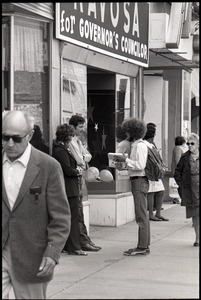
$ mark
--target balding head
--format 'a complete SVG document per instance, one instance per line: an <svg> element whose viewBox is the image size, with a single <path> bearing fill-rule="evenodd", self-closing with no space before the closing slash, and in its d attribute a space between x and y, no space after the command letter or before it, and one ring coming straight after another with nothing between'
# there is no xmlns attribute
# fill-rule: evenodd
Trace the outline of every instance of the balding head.
<svg viewBox="0 0 201 300"><path fill-rule="evenodd" d="M27 112L19 111L9 111L5 113L4 112L2 123L2 139L3 147L9 158L13 161L21 156L25 150L33 134L33 119L29 117L26 113ZM20 142L15 139L16 136L19 141L20 139Z"/></svg>
<svg viewBox="0 0 201 300"><path fill-rule="evenodd" d="M32 129L33 129L34 122L33 121L33 117L28 116L26 112L22 111L9 111L5 113L3 117L3 134L5 129L14 131L13 130L17 132L16 134L20 134L18 135L24 134Z"/></svg>

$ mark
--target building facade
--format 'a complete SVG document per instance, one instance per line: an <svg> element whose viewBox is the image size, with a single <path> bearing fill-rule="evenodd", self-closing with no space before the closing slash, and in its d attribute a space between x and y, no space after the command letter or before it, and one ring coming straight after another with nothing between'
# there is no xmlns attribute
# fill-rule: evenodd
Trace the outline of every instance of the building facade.
<svg viewBox="0 0 201 300"><path fill-rule="evenodd" d="M88 225L117 226L134 220L133 201L128 178L121 178L113 168L109 168L107 154L115 151L117 141L116 128L124 119L131 116L141 118L148 122L154 122L157 126L156 143L167 165L167 179L170 173L171 153L175 136L182 134L186 135L192 128L198 128L198 115L196 109L199 103L199 95L196 82L200 73L193 71L199 67L198 57L193 52L193 41L195 33L192 28L197 22L193 4L167 2L159 3L137 3L75 3L2 3L2 30L2 111L10 109L25 110L32 114L42 131L45 142L49 145L50 153L57 125L68 121L73 114L82 115L86 120L86 130L85 141L93 157L89 165L97 168L101 171L108 170L112 175L113 181L86 182L84 193L85 220ZM192 109L194 118L191 123L191 114Z"/></svg>

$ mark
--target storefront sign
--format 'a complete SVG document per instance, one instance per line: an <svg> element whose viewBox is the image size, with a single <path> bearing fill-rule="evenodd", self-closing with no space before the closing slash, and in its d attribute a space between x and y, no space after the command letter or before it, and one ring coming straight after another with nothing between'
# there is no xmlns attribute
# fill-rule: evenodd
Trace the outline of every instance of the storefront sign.
<svg viewBox="0 0 201 300"><path fill-rule="evenodd" d="M122 2L102 3L98 2L88 3L69 3L56 3L56 38L63 40L76 45L126 61L145 67L148 67L148 56L149 52L148 45L149 17L149 4L146 2Z"/></svg>

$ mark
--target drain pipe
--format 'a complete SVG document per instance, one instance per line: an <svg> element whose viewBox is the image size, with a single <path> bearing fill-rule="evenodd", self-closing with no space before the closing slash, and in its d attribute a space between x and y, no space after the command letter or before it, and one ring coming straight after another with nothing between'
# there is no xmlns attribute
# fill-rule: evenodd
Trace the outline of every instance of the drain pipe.
<svg viewBox="0 0 201 300"><path fill-rule="evenodd" d="M144 117L144 92L143 71L143 67L139 67L139 72L138 89L138 117L139 119L143 119Z"/></svg>

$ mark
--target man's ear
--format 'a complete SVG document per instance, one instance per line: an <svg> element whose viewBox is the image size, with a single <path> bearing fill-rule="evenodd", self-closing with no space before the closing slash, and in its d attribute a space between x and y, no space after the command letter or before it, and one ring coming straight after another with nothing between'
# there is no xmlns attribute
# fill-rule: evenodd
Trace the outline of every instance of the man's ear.
<svg viewBox="0 0 201 300"><path fill-rule="evenodd" d="M28 135L28 141L30 141L31 140L34 133L34 128L33 131L32 129Z"/></svg>

